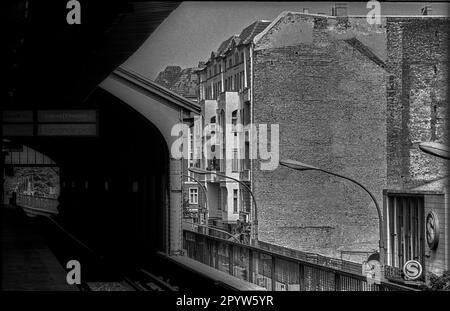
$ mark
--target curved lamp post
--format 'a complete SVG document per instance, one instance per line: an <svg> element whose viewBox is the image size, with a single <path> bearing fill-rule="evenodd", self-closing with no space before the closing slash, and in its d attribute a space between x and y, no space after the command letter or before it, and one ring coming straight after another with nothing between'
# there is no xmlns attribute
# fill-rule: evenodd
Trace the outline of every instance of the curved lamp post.
<svg viewBox="0 0 450 311"><path fill-rule="evenodd" d="M284 166L297 170L301 171L312 170L319 171L335 176L348 180L360 186L363 190L367 192L373 201L377 210L379 221L379 231L380 237L379 241L380 255L380 261L381 267L384 267L385 255L386 250L384 244L384 226L383 221L382 212L378 203L374 196L367 188L357 181L345 176L335 173L316 167L296 161L292 160L282 160L278 162Z"/></svg>
<svg viewBox="0 0 450 311"><path fill-rule="evenodd" d="M243 186L250 194L252 198L254 205L254 213L252 213L253 218L252 216L251 235L251 239L254 243L258 241L258 232L257 227L258 229L257 208L257 204L254 196L251 190L246 184L239 180L235 178L219 173L198 168L192 167L188 170L194 173L201 174L201 175L212 174L233 180L237 182Z"/></svg>
<svg viewBox="0 0 450 311"><path fill-rule="evenodd" d="M208 200L206 188L204 186L200 181L193 177L188 175L183 175L186 177L191 179L198 184L201 188L205 198L205 206L207 218L206 216L205 219L206 224L208 224L209 213L208 204Z"/></svg>
<svg viewBox="0 0 450 311"><path fill-rule="evenodd" d="M438 143L434 142L424 142L419 144L419 148L424 152L441 158L449 160L450 158L450 147L443 144Z"/></svg>

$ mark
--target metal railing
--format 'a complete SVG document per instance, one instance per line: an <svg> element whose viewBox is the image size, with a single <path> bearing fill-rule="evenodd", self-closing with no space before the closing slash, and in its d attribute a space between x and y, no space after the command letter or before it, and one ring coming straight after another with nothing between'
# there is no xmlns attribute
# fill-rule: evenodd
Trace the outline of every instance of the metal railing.
<svg viewBox="0 0 450 311"><path fill-rule="evenodd" d="M16 205L26 208L31 208L39 210L53 214L57 214L58 212L57 207L59 203L57 199L53 198L39 196L22 194L23 193L18 193L16 199Z"/></svg>
<svg viewBox="0 0 450 311"><path fill-rule="evenodd" d="M216 237L227 240L233 240L238 243L240 243L240 241L238 237L226 231L206 225L204 225L187 221L183 220L183 230L187 230L189 231L201 233L207 235Z"/></svg>
<svg viewBox="0 0 450 311"><path fill-rule="evenodd" d="M369 284L366 277L360 273L354 273L323 265L281 254L257 247L241 244L189 230L183 230L183 245L188 257L244 280L264 287L269 290L292 291L380 291L403 290L412 290L411 288L383 281L379 284Z"/></svg>
<svg viewBox="0 0 450 311"><path fill-rule="evenodd" d="M242 169L244 170L240 171L239 178L244 181L250 181L250 170L248 169ZM242 159L242 162L247 161L245 158L243 161ZM243 165L240 167L243 167L244 163L240 164Z"/></svg>

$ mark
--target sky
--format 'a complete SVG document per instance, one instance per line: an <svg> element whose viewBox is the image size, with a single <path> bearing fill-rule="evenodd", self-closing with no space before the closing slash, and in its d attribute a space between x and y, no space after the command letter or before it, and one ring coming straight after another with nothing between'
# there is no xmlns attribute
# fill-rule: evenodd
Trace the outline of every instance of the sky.
<svg viewBox="0 0 450 311"><path fill-rule="evenodd" d="M165 19L163 23L155 30L143 44L123 65L153 80L167 65L177 65L183 68L196 67L199 61L206 61L210 56L211 52L216 50L222 42L234 34L238 34L247 26L257 20L274 20L282 11L291 11L302 12L304 8L308 8L309 13L324 13L329 14L335 2L246 2L242 1L228 2L184 2ZM426 4L432 4L432 15L449 15L450 4L446 3L418 2L399 2L393 3L381 2L381 15L419 15L422 7ZM367 2L348 2L348 15L365 15L371 10L366 8Z"/></svg>

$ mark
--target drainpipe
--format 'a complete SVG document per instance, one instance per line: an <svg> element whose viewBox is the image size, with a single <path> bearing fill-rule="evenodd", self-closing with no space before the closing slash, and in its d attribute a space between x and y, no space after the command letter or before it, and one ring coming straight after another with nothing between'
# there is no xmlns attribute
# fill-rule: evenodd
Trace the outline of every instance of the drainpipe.
<svg viewBox="0 0 450 311"><path fill-rule="evenodd" d="M253 40L250 44L250 93L249 91L250 97L250 124L254 124L254 102L253 97L254 99L253 93L254 85L253 81L254 73L253 61L254 51L254 43ZM252 158L253 154L257 154L257 150L253 150L253 136L258 134L250 130L249 137L250 141L249 145L250 147L249 153L251 158L250 163L250 189L253 193L254 190L253 177L253 159ZM257 246L258 244L258 219L253 219L254 215L252 211L251 215L253 220L254 234L254 240ZM249 128L253 129L253 125ZM257 146L254 147L257 148Z"/></svg>

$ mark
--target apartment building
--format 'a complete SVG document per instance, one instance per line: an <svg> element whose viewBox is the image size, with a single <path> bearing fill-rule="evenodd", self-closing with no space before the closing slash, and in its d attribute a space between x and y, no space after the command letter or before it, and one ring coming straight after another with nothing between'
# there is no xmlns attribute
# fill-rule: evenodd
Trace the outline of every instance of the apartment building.
<svg viewBox="0 0 450 311"><path fill-rule="evenodd" d="M212 144L204 144L207 149L207 156L203 158L202 163L203 168L240 180L250 185L250 165L249 156L250 148L248 131L244 131L244 126L250 123L251 114L250 105L250 85L251 81L250 70L251 45L254 37L269 25L270 21L256 21L244 29L240 34L232 36L220 44L218 50L212 52L204 67L199 72L199 102L202 108L202 129L206 129L207 133L204 138ZM211 174L206 176L206 186L208 190L209 218L210 224L232 232L238 222L251 222L250 194L239 183L230 179Z"/></svg>
<svg viewBox="0 0 450 311"><path fill-rule="evenodd" d="M449 268L448 162L421 152L418 146L420 142L431 141L447 144L448 108L448 17L425 15L413 17L384 16L379 24L368 24L365 16L348 16L340 10L334 10L332 15L283 12L273 22L257 21L222 43L200 72L199 101L202 106L203 126L223 126L221 149L213 146L210 156L202 162L203 167L247 182L258 201L258 236L260 241L309 252L360 262L378 250L380 236L386 245L387 264L400 269L409 258L419 260L428 272L440 273ZM370 197L356 185L332 176L315 172L300 172L281 167L271 170L261 170L260 159L248 160L253 151L248 132L236 125L257 124L278 124L280 129L279 145L280 159L291 159L307 163L355 179L372 191L383 210L384 232L380 233L376 208ZM238 219L251 221L250 198L238 183L209 174L206 180L211 223L231 229ZM425 222L431 212L440 224L440 246L427 246Z"/></svg>

